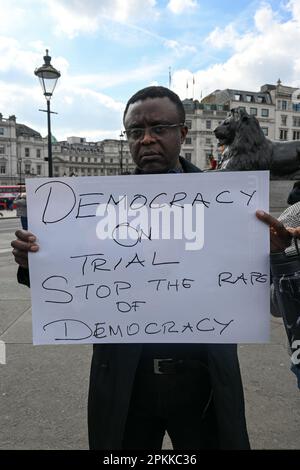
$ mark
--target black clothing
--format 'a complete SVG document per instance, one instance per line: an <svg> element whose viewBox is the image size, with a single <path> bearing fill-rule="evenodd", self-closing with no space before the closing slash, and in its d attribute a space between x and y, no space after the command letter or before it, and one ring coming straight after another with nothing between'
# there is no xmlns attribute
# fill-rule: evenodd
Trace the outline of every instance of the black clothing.
<svg viewBox="0 0 300 470"><path fill-rule="evenodd" d="M300 201L300 181L296 181L293 186L293 187L288 196L287 203L290 205L292 205Z"/></svg>

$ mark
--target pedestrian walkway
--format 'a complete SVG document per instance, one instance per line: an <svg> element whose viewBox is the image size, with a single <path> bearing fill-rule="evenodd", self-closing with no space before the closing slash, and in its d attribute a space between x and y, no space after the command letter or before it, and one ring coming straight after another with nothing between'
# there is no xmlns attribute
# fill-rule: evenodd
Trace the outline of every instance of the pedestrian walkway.
<svg viewBox="0 0 300 470"><path fill-rule="evenodd" d="M15 209L13 210L0 210L0 221L1 219L10 218L16 218L17 216L16 214L16 210Z"/></svg>

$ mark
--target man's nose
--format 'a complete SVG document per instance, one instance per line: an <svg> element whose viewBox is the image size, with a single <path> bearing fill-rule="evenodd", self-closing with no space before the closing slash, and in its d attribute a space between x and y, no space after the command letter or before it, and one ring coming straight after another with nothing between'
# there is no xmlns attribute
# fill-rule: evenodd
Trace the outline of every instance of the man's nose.
<svg viewBox="0 0 300 470"><path fill-rule="evenodd" d="M152 134L150 129L149 128L145 128L144 135L142 139L141 138L141 143L143 144L147 144L155 142L156 139L155 138Z"/></svg>

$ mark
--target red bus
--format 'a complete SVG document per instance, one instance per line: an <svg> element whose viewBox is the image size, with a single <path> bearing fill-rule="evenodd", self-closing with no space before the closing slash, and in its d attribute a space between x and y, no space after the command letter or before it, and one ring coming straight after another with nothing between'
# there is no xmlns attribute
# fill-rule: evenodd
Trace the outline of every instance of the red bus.
<svg viewBox="0 0 300 470"><path fill-rule="evenodd" d="M24 193L26 190L25 185L0 185L0 210L12 209L13 207L13 202L14 200L20 193Z"/></svg>

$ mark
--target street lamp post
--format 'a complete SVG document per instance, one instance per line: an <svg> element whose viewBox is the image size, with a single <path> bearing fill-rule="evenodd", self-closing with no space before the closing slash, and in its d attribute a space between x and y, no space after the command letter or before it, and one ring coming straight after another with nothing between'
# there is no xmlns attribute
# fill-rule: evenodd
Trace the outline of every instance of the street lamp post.
<svg viewBox="0 0 300 470"><path fill-rule="evenodd" d="M39 110L47 113L48 135L48 169L49 177L53 177L52 158L52 151L51 130L50 113L58 114L50 111L50 100L55 88L58 79L61 75L59 71L54 68L51 64L51 58L48 54L48 49L46 49L46 54L44 57L44 64L40 67L36 69L34 73L39 79L46 99L47 105L47 110Z"/></svg>
<svg viewBox="0 0 300 470"><path fill-rule="evenodd" d="M120 137L120 172L122 176L123 173L123 140L122 140L124 136L124 134L121 130Z"/></svg>
<svg viewBox="0 0 300 470"><path fill-rule="evenodd" d="M19 172L19 193L21 194L22 178L22 159L21 156L18 160Z"/></svg>

